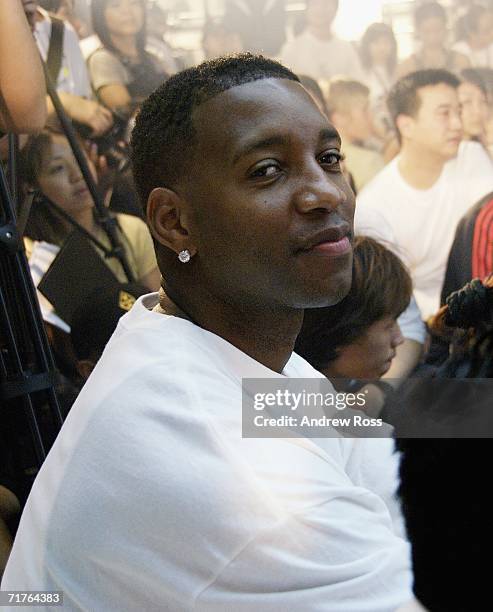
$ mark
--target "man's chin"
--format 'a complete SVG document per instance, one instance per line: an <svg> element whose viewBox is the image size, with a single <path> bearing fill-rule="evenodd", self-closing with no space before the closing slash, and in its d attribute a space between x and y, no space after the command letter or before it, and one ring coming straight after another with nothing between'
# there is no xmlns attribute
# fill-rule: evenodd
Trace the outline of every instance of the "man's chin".
<svg viewBox="0 0 493 612"><path fill-rule="evenodd" d="M305 298L301 307L305 309L310 308L320 308L334 306L344 299L348 294L351 287L351 278L350 274L348 278L333 279L333 281L329 287L321 287L312 291L310 295Z"/></svg>

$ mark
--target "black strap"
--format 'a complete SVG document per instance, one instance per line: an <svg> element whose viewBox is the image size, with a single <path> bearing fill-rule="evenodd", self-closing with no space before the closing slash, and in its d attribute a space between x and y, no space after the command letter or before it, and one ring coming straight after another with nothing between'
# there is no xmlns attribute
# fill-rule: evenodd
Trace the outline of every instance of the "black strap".
<svg viewBox="0 0 493 612"><path fill-rule="evenodd" d="M56 85L61 67L62 63L64 31L64 24L62 20L50 14L51 24L51 31L46 63L47 70L52 82Z"/></svg>

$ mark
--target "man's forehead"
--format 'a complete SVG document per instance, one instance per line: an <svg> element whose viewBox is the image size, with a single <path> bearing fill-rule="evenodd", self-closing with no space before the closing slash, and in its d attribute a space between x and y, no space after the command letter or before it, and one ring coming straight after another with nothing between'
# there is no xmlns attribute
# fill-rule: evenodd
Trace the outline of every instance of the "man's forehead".
<svg viewBox="0 0 493 612"><path fill-rule="evenodd" d="M317 126L327 121L321 113L310 95L299 82L286 79L271 78L259 80L233 87L215 96L203 104L194 112L193 122L200 141L204 139L237 140L253 130L259 130L264 126L274 127L283 124L289 118L305 122L316 122Z"/></svg>
<svg viewBox="0 0 493 612"><path fill-rule="evenodd" d="M215 116L219 113L229 116L233 119L254 114L261 115L281 107L290 106L295 108L304 103L312 101L310 96L299 82L280 78L269 78L257 80L232 87L214 96L197 108L193 115L200 121L202 115L211 114Z"/></svg>
<svg viewBox="0 0 493 612"><path fill-rule="evenodd" d="M458 99L458 94L457 89L446 83L440 83L433 85L428 85L419 89L417 93L420 99L422 105L431 105L433 106L445 101L449 101L451 103L456 103Z"/></svg>

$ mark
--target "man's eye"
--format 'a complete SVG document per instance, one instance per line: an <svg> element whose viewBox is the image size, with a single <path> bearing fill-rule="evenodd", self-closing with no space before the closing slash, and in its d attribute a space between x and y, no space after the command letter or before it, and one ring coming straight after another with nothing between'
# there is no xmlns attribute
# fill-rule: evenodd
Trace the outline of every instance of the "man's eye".
<svg viewBox="0 0 493 612"><path fill-rule="evenodd" d="M270 178L276 175L279 171L279 167L275 164L268 164L263 166L256 169L251 175L254 178Z"/></svg>
<svg viewBox="0 0 493 612"><path fill-rule="evenodd" d="M334 167L338 166L340 162L344 160L344 156L338 151L330 151L320 156L319 160L321 164L328 165Z"/></svg>

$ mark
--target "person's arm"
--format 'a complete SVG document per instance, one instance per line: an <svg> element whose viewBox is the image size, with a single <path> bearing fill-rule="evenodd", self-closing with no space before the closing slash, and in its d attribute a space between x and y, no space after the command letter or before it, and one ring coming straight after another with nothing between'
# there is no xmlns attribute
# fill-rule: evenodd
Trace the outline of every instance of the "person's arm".
<svg viewBox="0 0 493 612"><path fill-rule="evenodd" d="M130 109L132 100L128 90L125 85L119 84L113 84L102 87L97 94L103 104L114 112L118 112L124 109Z"/></svg>
<svg viewBox="0 0 493 612"><path fill-rule="evenodd" d="M0 578L1 578L9 556L12 544L12 538L9 530L5 522L7 520L12 516L20 511L20 505L16 496L8 489L0 484Z"/></svg>
<svg viewBox="0 0 493 612"><path fill-rule="evenodd" d="M125 68L117 57L106 49L101 48L94 52L89 58L87 63L90 78L92 86L99 100L108 108L115 112L130 108L132 100L127 88L128 75Z"/></svg>
<svg viewBox="0 0 493 612"><path fill-rule="evenodd" d="M27 133L39 131L44 127L46 120L46 108L45 99L46 91L44 77L38 50L29 26L24 9L31 9L34 3L26 0L1 0L0 5L0 129L21 133Z"/></svg>
<svg viewBox="0 0 493 612"><path fill-rule="evenodd" d="M58 95L66 113L72 119L91 128L93 136L97 137L107 132L113 123L113 117L111 111L93 100L89 100L63 91L57 91ZM56 117L56 113L50 98L47 96L48 118L50 121Z"/></svg>

